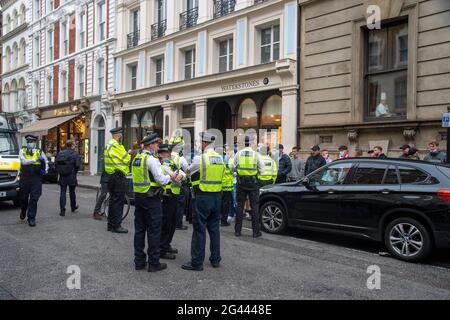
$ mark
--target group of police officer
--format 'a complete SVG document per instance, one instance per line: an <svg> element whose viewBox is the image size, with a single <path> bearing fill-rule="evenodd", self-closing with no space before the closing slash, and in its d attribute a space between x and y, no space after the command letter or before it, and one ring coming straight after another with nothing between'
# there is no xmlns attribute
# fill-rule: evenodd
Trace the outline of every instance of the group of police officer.
<svg viewBox="0 0 450 320"><path fill-rule="evenodd" d="M178 250L171 246L177 223L177 216L186 203L184 190L188 185L192 217L193 230L191 246L191 260L181 266L184 270L202 271L205 255L206 230L210 239L210 262L213 268L219 267L221 259L220 252L220 224L226 222L236 180L237 208L236 213L235 236L241 236L245 202L249 198L251 211L253 235L256 238L261 236L258 206L260 186L275 183L277 172L276 163L267 153L267 148L261 148L258 153L251 146L249 137L245 137L245 148L239 151L225 163L223 156L215 151L215 136L206 132L200 133L200 151L190 165L180 153L181 140L172 140L170 144L160 144L161 139L154 133L150 132L140 143L141 148L133 159L122 143L123 129L119 127L111 130L112 137L104 149L104 162L108 191L110 195L107 230L116 233L128 233L122 226L123 210L128 184L126 177L131 170L135 204L134 262L136 271L146 269L151 273L168 268L165 263L161 263L160 259L175 260ZM47 160L42 152L36 146L37 137L28 135L27 145L19 152L22 164L21 179L22 208L20 218L24 219L28 211L28 221L31 226L35 226L36 207L42 188L42 176L48 168ZM147 253L144 252L147 235Z"/></svg>

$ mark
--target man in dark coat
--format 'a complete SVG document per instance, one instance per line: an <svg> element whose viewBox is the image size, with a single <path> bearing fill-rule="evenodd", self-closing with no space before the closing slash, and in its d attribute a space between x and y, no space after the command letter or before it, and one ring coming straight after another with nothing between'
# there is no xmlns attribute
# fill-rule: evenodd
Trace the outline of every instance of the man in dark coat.
<svg viewBox="0 0 450 320"><path fill-rule="evenodd" d="M281 143L279 146L279 153L278 172L277 179L276 183L282 183L286 182L287 178L287 175L291 172L292 168L292 165L290 157L286 154L284 152L284 147Z"/></svg>
<svg viewBox="0 0 450 320"><path fill-rule="evenodd" d="M311 155L307 160L305 166L305 175L307 175L319 168L326 165L326 161L321 154L319 145L316 145L311 148Z"/></svg>
<svg viewBox="0 0 450 320"><path fill-rule="evenodd" d="M75 151L77 146L74 141L69 140L66 144L66 150L61 151L57 158L60 158L62 153L68 154L71 162L71 170L70 174L64 175L59 175L60 193L60 210L61 208L60 216L65 216L66 206L66 199L67 187L69 187L70 203L71 207L71 211L74 212L78 209L78 205L76 203L76 195L75 191L77 184L77 173L79 170L81 165L80 162L80 158L79 154ZM58 163L56 163L56 169L58 173Z"/></svg>

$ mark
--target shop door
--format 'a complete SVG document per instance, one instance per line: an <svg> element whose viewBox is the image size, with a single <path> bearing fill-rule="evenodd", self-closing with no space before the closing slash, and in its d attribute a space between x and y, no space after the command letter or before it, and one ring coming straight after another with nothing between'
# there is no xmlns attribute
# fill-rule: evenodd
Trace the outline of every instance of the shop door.
<svg viewBox="0 0 450 320"><path fill-rule="evenodd" d="M100 129L99 131L98 129L98 136L97 147L98 145L97 154L98 152L97 171L98 173L102 173L103 172L104 164L103 166L104 161L103 158L103 154L105 146L105 131L104 129Z"/></svg>
<svg viewBox="0 0 450 320"><path fill-rule="evenodd" d="M232 128L232 114L230 106L225 102L221 102L214 106L214 108L212 114L211 124L211 128L216 129L222 132L223 138L225 141L226 137L226 130Z"/></svg>

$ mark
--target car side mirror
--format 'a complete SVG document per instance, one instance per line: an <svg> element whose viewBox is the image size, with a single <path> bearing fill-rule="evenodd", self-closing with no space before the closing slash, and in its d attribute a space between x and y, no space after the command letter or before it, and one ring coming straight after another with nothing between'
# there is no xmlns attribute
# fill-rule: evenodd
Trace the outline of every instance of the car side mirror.
<svg viewBox="0 0 450 320"><path fill-rule="evenodd" d="M310 179L307 177L305 177L302 181L301 179L301 184L307 189L311 191L316 191L317 189Z"/></svg>

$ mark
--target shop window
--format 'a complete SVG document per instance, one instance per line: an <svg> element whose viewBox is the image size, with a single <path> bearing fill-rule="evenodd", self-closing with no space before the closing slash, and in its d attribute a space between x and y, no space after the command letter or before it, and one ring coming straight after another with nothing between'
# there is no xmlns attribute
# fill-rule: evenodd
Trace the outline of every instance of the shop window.
<svg viewBox="0 0 450 320"><path fill-rule="evenodd" d="M367 120L388 120L394 118L406 118L407 94L407 74L408 52L408 24L404 22L383 26L380 30L365 30L366 47L365 58L365 88L366 92L365 107L365 115Z"/></svg>
<svg viewBox="0 0 450 320"><path fill-rule="evenodd" d="M256 105L254 101L250 98L247 98L240 104L237 119L237 127L241 129L257 128L257 118Z"/></svg>
<svg viewBox="0 0 450 320"><path fill-rule="evenodd" d="M141 120L142 133L142 137L147 135L147 131L152 130L154 125L153 117L150 111L146 111L148 112L145 112Z"/></svg>
<svg viewBox="0 0 450 320"><path fill-rule="evenodd" d="M262 128L278 129L281 125L282 100L281 96L273 95L267 99L264 103L262 108L261 125Z"/></svg>
<svg viewBox="0 0 450 320"><path fill-rule="evenodd" d="M138 117L136 113L132 113L129 119L128 128L129 128L128 133L128 146L131 146L137 142L139 138L139 132L140 128L139 121Z"/></svg>
<svg viewBox="0 0 450 320"><path fill-rule="evenodd" d="M163 130L163 113L162 109L160 110L159 110L155 113L154 126L154 131L158 133L161 137L162 136Z"/></svg>

